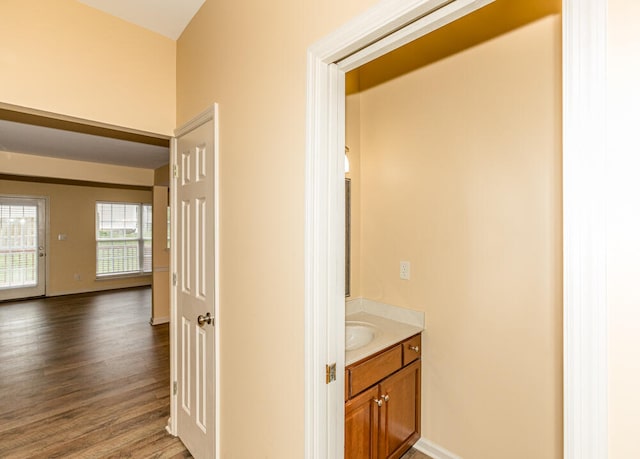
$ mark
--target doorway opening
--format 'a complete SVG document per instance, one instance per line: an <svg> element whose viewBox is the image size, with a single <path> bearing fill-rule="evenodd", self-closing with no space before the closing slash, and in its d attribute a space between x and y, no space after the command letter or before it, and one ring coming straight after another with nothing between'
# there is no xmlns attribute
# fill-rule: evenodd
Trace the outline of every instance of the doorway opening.
<svg viewBox="0 0 640 459"><path fill-rule="evenodd" d="M414 39L455 20L482 6L477 2L441 2L419 1L410 4L390 1L373 8L309 48L308 81L305 264L306 409L306 432L305 451L307 457L341 457L343 453L343 405L344 375L338 370L336 383L325 384L324 366L335 362L338 369L344 366L344 113L345 73ZM606 457L606 416L582 417L583 409L593 413L606 413L606 319L606 302L603 295L605 280L601 262L605 246L603 229L598 220L603 221L602 191L604 150L600 148L604 134L603 110L588 109L594 105L602 108L604 87L602 74L585 71L589 68L604 68L605 7L599 2L583 2L567 0L563 4L562 26L563 32L563 171L564 331L564 444L565 458L584 450L592 452L594 457ZM580 34L580 29L598 31L588 37ZM592 376L577 378L576 368Z"/></svg>

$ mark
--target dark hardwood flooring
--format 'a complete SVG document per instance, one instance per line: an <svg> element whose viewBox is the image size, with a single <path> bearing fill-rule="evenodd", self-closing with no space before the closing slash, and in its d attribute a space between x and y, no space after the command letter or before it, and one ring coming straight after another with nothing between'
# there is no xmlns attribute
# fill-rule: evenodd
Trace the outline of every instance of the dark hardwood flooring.
<svg viewBox="0 0 640 459"><path fill-rule="evenodd" d="M167 324L154 326L149 325L151 293L147 287L97 293L0 303L0 458L191 458L190 454L179 440L168 434L165 429L169 413L169 332ZM402 459L420 459L429 457L411 449Z"/></svg>
<svg viewBox="0 0 640 459"><path fill-rule="evenodd" d="M412 448L404 454L401 458L402 459L432 459L428 456Z"/></svg>
<svg viewBox="0 0 640 459"><path fill-rule="evenodd" d="M169 336L168 325L149 326L151 294L149 287L97 293L0 303L0 458L101 458L105 457L164 458L186 458L191 456L179 440L168 434L165 429L169 415Z"/></svg>

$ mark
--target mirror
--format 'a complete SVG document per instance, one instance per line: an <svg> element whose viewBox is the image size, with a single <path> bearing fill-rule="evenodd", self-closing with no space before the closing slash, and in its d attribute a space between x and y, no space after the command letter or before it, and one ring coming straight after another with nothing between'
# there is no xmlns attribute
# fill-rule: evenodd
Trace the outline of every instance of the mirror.
<svg viewBox="0 0 640 459"><path fill-rule="evenodd" d="M350 250L351 246L350 239L351 207L351 179L345 177L345 297L350 297Z"/></svg>

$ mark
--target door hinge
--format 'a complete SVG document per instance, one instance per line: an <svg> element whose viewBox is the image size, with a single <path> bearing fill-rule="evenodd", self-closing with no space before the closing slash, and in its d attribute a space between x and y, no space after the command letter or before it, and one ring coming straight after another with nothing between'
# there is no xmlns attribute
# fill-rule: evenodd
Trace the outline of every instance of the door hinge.
<svg viewBox="0 0 640 459"><path fill-rule="evenodd" d="M174 178L178 178L179 176L178 170L178 166L179 165L175 164L173 166L173 176Z"/></svg>
<svg viewBox="0 0 640 459"><path fill-rule="evenodd" d="M177 395L178 388L178 384L177 381L174 381L173 384L173 395Z"/></svg>
<svg viewBox="0 0 640 459"><path fill-rule="evenodd" d="M172 282L173 286L176 286L177 284L177 275L178 274L174 273L172 275Z"/></svg>
<svg viewBox="0 0 640 459"><path fill-rule="evenodd" d="M333 364L327 364L326 367L326 384L328 384L336 380L336 363L331 363Z"/></svg>

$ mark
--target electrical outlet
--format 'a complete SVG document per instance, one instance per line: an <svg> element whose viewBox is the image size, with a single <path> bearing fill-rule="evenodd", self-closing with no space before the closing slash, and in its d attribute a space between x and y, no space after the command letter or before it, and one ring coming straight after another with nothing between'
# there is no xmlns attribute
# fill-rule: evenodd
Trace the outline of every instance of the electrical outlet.
<svg viewBox="0 0 640 459"><path fill-rule="evenodd" d="M407 280L411 279L410 278L410 262L406 261L401 261L400 264L400 279Z"/></svg>

